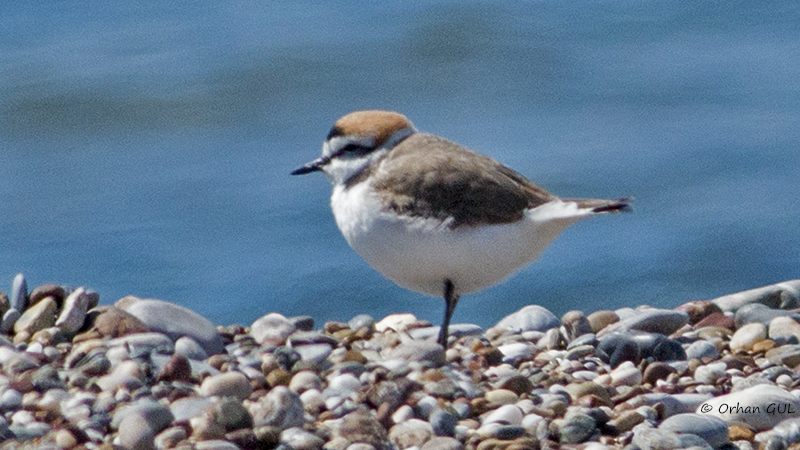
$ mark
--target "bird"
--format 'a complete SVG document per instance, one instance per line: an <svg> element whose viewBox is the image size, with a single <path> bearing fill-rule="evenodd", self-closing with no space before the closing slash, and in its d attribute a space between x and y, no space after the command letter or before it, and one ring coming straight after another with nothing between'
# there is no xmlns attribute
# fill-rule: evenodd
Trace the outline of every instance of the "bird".
<svg viewBox="0 0 800 450"><path fill-rule="evenodd" d="M402 288L445 299L445 310L437 342L447 349L450 322L460 297L498 284L538 258L549 244L570 224L595 215L631 210L631 198L607 199L573 199L557 197L513 170L489 157L441 137L420 131L402 113L380 110L364 110L347 113L336 121L324 141L321 156L291 172L295 176L321 171L332 184L331 207L336 224L349 245L373 268Z"/></svg>

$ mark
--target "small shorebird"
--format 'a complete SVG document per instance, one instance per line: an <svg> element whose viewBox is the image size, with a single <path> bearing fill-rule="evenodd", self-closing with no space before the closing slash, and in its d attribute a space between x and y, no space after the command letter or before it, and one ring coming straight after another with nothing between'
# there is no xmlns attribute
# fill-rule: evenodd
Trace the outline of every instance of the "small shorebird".
<svg viewBox="0 0 800 450"><path fill-rule="evenodd" d="M598 214L629 210L629 199L563 199L553 195L497 161L440 137L418 131L406 117L396 112L372 110L352 112L337 120L323 144L322 156L293 171L292 176L322 171L333 185L331 204L336 223L350 246L375 269L402 287L433 296L443 296L446 304L438 341L446 349L449 323L460 296L495 285L537 258L565 227L579 220Z"/></svg>

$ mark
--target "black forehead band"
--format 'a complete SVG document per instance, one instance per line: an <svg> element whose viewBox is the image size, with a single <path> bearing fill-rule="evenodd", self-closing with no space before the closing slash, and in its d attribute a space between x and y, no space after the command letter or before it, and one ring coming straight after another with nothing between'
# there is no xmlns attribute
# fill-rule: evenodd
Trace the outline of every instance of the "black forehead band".
<svg viewBox="0 0 800 450"><path fill-rule="evenodd" d="M332 128L327 136L326 140L329 140L335 137L341 136L345 134L344 133L342 129L336 126L332 127Z"/></svg>

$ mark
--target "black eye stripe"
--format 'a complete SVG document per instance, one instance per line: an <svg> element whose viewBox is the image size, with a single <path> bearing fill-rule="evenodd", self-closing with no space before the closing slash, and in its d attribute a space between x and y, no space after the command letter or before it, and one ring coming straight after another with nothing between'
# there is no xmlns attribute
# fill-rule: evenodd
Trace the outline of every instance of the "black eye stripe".
<svg viewBox="0 0 800 450"><path fill-rule="evenodd" d="M363 155L368 153L374 149L366 146L353 143L351 143L338 150L333 156L341 156L347 154L357 156Z"/></svg>

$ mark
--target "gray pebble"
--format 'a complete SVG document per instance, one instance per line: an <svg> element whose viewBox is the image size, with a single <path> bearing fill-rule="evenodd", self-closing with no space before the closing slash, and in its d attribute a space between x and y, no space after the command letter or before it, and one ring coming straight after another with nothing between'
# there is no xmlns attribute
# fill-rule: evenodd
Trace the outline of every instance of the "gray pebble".
<svg viewBox="0 0 800 450"><path fill-rule="evenodd" d="M800 322L800 314L789 311L778 309L773 309L765 305L756 303L743 306L735 313L734 318L735 324L737 328L749 323L761 323L766 326L776 317L787 317Z"/></svg>
<svg viewBox="0 0 800 450"><path fill-rule="evenodd" d="M597 424L594 418L584 413L572 413L567 415L559 428L559 439L561 443L580 443L589 439L596 429Z"/></svg>
<svg viewBox="0 0 800 450"><path fill-rule="evenodd" d="M89 300L84 288L80 287L66 297L61 313L55 323L55 326L67 333L75 333L82 328L89 308Z"/></svg>
<svg viewBox="0 0 800 450"><path fill-rule="evenodd" d="M224 397L234 397L243 400L250 396L252 392L252 388L248 379L241 372L227 372L222 374L209 377L204 380L200 388L200 394L207 397L215 396Z"/></svg>
<svg viewBox="0 0 800 450"><path fill-rule="evenodd" d="M210 440L206 440L200 441L194 444L194 448L197 450L242 450L236 444L220 439L212 439Z"/></svg>
<svg viewBox="0 0 800 450"><path fill-rule="evenodd" d="M498 408L487 415L481 421L483 425L495 423L517 425L521 425L523 414L519 407L515 405L505 405Z"/></svg>
<svg viewBox="0 0 800 450"><path fill-rule="evenodd" d="M686 350L686 355L687 359L693 359L710 358L717 359L720 355L718 349L713 343L706 340L699 340L692 343Z"/></svg>
<svg viewBox="0 0 800 450"><path fill-rule="evenodd" d="M0 322L0 334L6 335L11 333L17 320L21 317L21 313L17 309L13 308L5 312L2 317L2 322Z"/></svg>
<svg viewBox="0 0 800 450"><path fill-rule="evenodd" d="M315 323L313 317L306 315L288 318L289 322L294 326L296 330L301 331L313 331Z"/></svg>
<svg viewBox="0 0 800 450"><path fill-rule="evenodd" d="M694 378L698 383L711 385L715 384L718 380L724 376L727 368L726 362L717 362L706 365L697 367L694 374Z"/></svg>
<svg viewBox="0 0 800 450"><path fill-rule="evenodd" d="M15 309L18 311L25 311L28 306L29 299L27 283L25 277L21 272L14 277L10 301L10 308Z"/></svg>
<svg viewBox="0 0 800 450"><path fill-rule="evenodd" d="M688 314L682 311L655 309L649 309L642 311L637 311L637 314L610 325L605 328L598 333L599 338L614 332L623 332L631 330L635 330L665 335L669 335L676 331L688 323L689 319Z"/></svg>
<svg viewBox="0 0 800 450"><path fill-rule="evenodd" d="M256 426L268 425L286 429L296 427L302 427L304 423L304 408L299 396L284 386L277 386L270 391L257 402L250 403L249 410Z"/></svg>
<svg viewBox="0 0 800 450"><path fill-rule="evenodd" d="M155 450L155 437L156 433L150 422L139 414L130 414L120 421L119 426L118 441L120 446L124 447L131 450Z"/></svg>
<svg viewBox="0 0 800 450"><path fill-rule="evenodd" d="M251 327L251 334L256 341L260 344L284 345L288 337L297 330L295 326L289 319L280 314L274 313L270 313L254 321Z"/></svg>
<svg viewBox="0 0 800 450"><path fill-rule="evenodd" d="M440 436L455 437L455 428L458 422L458 418L453 414L443 409L436 409L429 415L429 421L436 436Z"/></svg>
<svg viewBox="0 0 800 450"><path fill-rule="evenodd" d="M401 359L407 361L426 361L431 363L435 366L440 366L445 364L445 351L441 346L434 342L424 341L409 341L399 345L392 350L387 357L387 359Z"/></svg>
<svg viewBox="0 0 800 450"><path fill-rule="evenodd" d="M483 330L480 326L473 324L453 324L448 327L449 336L457 339L464 336L478 336L483 334ZM437 340L440 331L440 327L436 326L434 327L428 327L411 329L408 332L411 337L418 340Z"/></svg>
<svg viewBox="0 0 800 450"><path fill-rule="evenodd" d="M171 403L169 407L171 413L174 417L175 422L181 422L186 421L203 413L212 403L211 399L204 397L184 397Z"/></svg>
<svg viewBox="0 0 800 450"><path fill-rule="evenodd" d="M224 341L217 329L210 321L190 309L165 301L154 299L142 299L137 301L127 302L118 301L116 306L132 315L138 319L152 330L164 333L174 341L184 336L189 336L199 343L207 353L212 355L224 352Z"/></svg>
<svg viewBox="0 0 800 450"><path fill-rule="evenodd" d="M286 445L295 450L321 450L325 444L325 441L313 434L298 427L294 427L282 431L280 437L280 443Z"/></svg>
<svg viewBox="0 0 800 450"><path fill-rule="evenodd" d="M333 350L332 346L328 344L312 344L308 345L301 345L293 347L296 352L300 355L301 360L315 364L319 364L326 360Z"/></svg>
<svg viewBox="0 0 800 450"><path fill-rule="evenodd" d="M678 434L691 434L699 436L703 439L711 446L715 448L720 447L728 442L728 424L719 418L708 414L701 414L689 413L687 414L679 414L668 418L661 423L658 428L661 430L671 431Z"/></svg>
<svg viewBox="0 0 800 450"><path fill-rule="evenodd" d="M159 432L168 427L173 421L174 417L168 408L148 398L145 398L121 407L114 414L111 424L113 428L120 430L124 419L130 416L137 416L142 418L154 432L153 437Z"/></svg>
<svg viewBox="0 0 800 450"><path fill-rule="evenodd" d="M253 420L246 408L243 406L241 401L235 398L227 397L213 404L210 409L212 417L216 423L220 425L228 432L238 430L245 428L251 429L253 426Z"/></svg>
<svg viewBox="0 0 800 450"><path fill-rule="evenodd" d="M14 389L5 389L0 396L0 413L3 413L16 410L22 405L22 394Z"/></svg>
<svg viewBox="0 0 800 450"><path fill-rule="evenodd" d="M559 327L561 323L554 314L545 308L538 305L528 305L518 311L507 316L501 320L496 325L497 328L503 328L519 332L528 331L539 331L543 332L549 329Z"/></svg>
<svg viewBox="0 0 800 450"><path fill-rule="evenodd" d="M359 314L348 321L348 327L353 330L357 330L361 328L367 327L374 328L376 322L374 318L367 314Z"/></svg>
<svg viewBox="0 0 800 450"><path fill-rule="evenodd" d="M199 343L190 337L185 336L175 340L175 353L185 356L189 359L197 361L202 361L208 358L208 354Z"/></svg>
<svg viewBox="0 0 800 450"><path fill-rule="evenodd" d="M423 444L420 450L463 450L463 446L460 441L452 437L437 436L429 440Z"/></svg>
<svg viewBox="0 0 800 450"><path fill-rule="evenodd" d="M790 309L797 308L800 297L800 280L792 280L723 296L711 301L725 311L735 311L747 304L754 303L761 303L773 308Z"/></svg>

